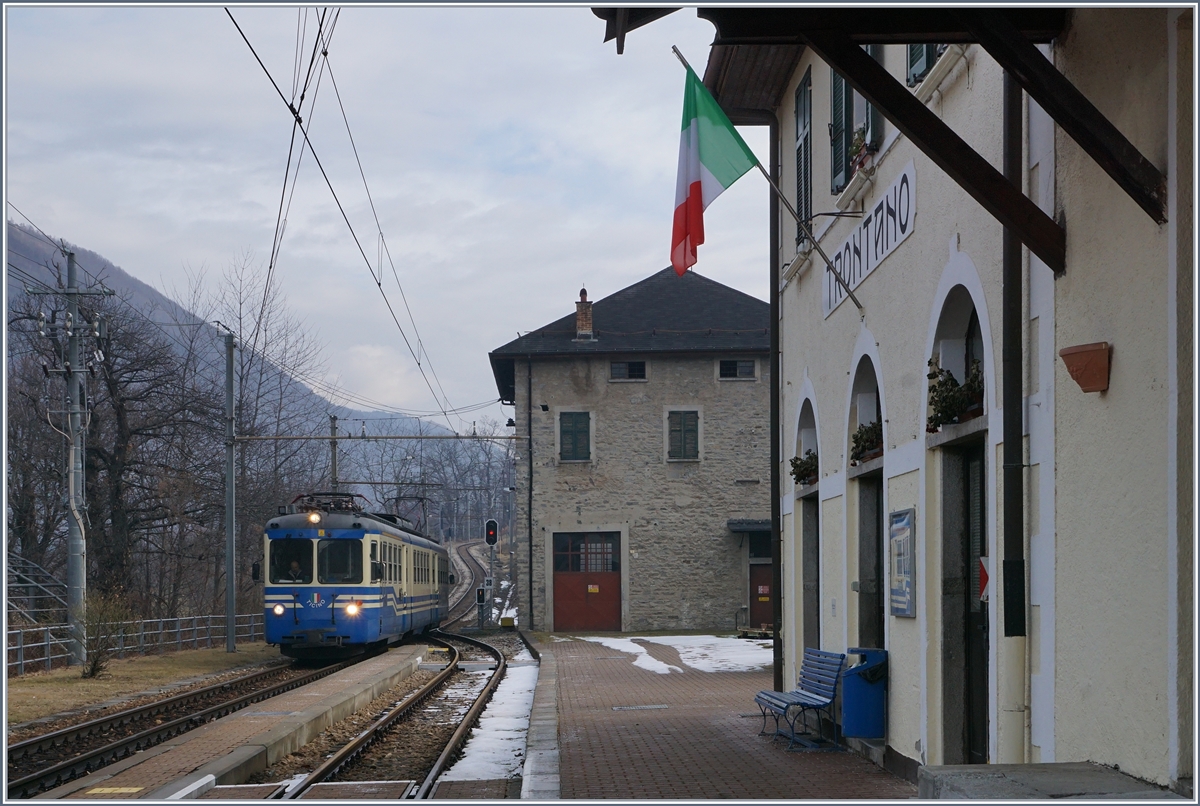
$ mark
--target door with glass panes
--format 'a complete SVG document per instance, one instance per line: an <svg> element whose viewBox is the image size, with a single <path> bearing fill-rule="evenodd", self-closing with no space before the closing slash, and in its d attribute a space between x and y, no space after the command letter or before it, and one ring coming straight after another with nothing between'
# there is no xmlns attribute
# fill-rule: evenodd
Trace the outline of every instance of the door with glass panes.
<svg viewBox="0 0 1200 806"><path fill-rule="evenodd" d="M553 533L554 631L587 630L621 631L620 536L619 532Z"/></svg>

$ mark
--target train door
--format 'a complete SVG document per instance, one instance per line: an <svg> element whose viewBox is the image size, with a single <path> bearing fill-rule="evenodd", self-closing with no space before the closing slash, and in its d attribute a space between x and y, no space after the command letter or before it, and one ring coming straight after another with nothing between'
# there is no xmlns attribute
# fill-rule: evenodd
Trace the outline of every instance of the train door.
<svg viewBox="0 0 1200 806"><path fill-rule="evenodd" d="M368 557L369 581L372 598L378 595L378 605L376 609L377 617L376 622L377 638L386 636L388 632L385 619L385 605L383 568L380 551L380 540L372 537L369 541Z"/></svg>
<svg viewBox="0 0 1200 806"><path fill-rule="evenodd" d="M599 533L553 533L554 627L555 631L576 630L621 631L620 532L603 532Z"/></svg>

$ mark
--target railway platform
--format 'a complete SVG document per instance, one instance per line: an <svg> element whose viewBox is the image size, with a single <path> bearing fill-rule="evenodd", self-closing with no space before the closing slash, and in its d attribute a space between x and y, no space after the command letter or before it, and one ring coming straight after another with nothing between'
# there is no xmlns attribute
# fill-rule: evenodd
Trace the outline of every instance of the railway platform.
<svg viewBox="0 0 1200 806"><path fill-rule="evenodd" d="M917 797L917 787L850 752L795 752L759 733L762 717L753 701L756 691L772 688L771 670L748 672L705 672L687 666L674 648L648 640L639 643L656 660L680 670L661 674L634 665L635 656L618 653L596 642L556 638L534 644L541 657L542 669L534 699L524 778L525 797L573 799L646 798L671 799L906 799Z"/></svg>
<svg viewBox="0 0 1200 806"><path fill-rule="evenodd" d="M214 784L238 784L304 744L331 724L355 712L415 671L427 647L417 645L400 647L330 675L311 684L241 710L88 775L38 795L36 799L166 800L202 797Z"/></svg>

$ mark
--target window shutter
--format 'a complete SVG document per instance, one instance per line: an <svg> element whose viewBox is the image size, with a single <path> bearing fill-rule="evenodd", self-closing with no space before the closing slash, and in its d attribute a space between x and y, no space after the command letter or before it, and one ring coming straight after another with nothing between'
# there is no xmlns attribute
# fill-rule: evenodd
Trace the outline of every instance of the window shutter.
<svg viewBox="0 0 1200 806"><path fill-rule="evenodd" d="M830 120L831 162L831 193L838 194L844 187L847 180L847 159L848 149L846 143L846 125L845 80L835 71L831 70L831 105Z"/></svg>
<svg viewBox="0 0 1200 806"><path fill-rule="evenodd" d="M560 461L590 460L590 414L586 412L563 412L560 416Z"/></svg>
<svg viewBox="0 0 1200 806"><path fill-rule="evenodd" d="M868 128L866 141L867 145L872 152L876 152L882 144L882 115L869 101L866 106L866 120ZM879 63L883 50L881 45L869 45L866 49L869 55Z"/></svg>
<svg viewBox="0 0 1200 806"><path fill-rule="evenodd" d="M810 228L812 227L812 177L811 154L812 149L811 126L811 67L797 86L795 99L796 117L796 172L797 192L796 209L800 219ZM797 245L807 243L807 238L798 223L797 228Z"/></svg>
<svg viewBox="0 0 1200 806"><path fill-rule="evenodd" d="M917 85L922 80L932 67L939 55L939 44L908 44L908 61L907 82L910 87Z"/></svg>
<svg viewBox="0 0 1200 806"><path fill-rule="evenodd" d="M683 435L682 412L670 412L668 416L669 423L668 458L683 458Z"/></svg>
<svg viewBox="0 0 1200 806"><path fill-rule="evenodd" d="M683 430L683 457L690 459L698 458L698 412L682 412Z"/></svg>
<svg viewBox="0 0 1200 806"><path fill-rule="evenodd" d="M590 415L586 412L580 412L575 414L576 420L575 434L576 440L575 459L586 460L590 459Z"/></svg>

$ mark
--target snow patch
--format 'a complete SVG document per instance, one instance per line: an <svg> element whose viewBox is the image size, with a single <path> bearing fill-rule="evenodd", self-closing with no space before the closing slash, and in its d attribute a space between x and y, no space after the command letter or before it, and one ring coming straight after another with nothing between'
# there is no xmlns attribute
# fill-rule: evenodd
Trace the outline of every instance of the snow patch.
<svg viewBox="0 0 1200 806"><path fill-rule="evenodd" d="M497 780L514 778L521 769L534 691L538 676L538 667L509 667L476 726L472 731L459 760L441 776L441 780Z"/></svg>
<svg viewBox="0 0 1200 806"><path fill-rule="evenodd" d="M587 636L578 636L582 640L599 643L607 648L636 656L632 665L660 674L669 674L672 670L682 673L684 669L664 663L650 656L645 648L635 643L631 639Z"/></svg>
<svg viewBox="0 0 1200 806"><path fill-rule="evenodd" d="M756 671L773 663L772 644L770 640L751 640L709 635L690 635L686 636L655 636L635 639L642 642L651 642L673 647L678 652L683 663L689 667L704 672L733 672Z"/></svg>

